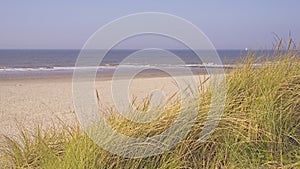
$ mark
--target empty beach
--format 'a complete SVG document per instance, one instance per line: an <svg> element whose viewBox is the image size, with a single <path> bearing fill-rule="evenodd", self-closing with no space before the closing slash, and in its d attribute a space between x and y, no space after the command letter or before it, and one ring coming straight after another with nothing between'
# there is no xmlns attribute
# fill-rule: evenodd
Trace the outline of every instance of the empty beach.
<svg viewBox="0 0 300 169"><path fill-rule="evenodd" d="M20 126L32 129L37 125L42 124L44 128L62 123L70 125L76 124L78 122L74 110L72 95L72 75L59 75L33 76L18 76L4 77L0 78L0 96L1 100L0 105L0 133L6 135L18 135L18 126ZM166 98L178 91L178 88L174 79L170 77L159 74L151 74L144 77L140 76L133 79L128 87L129 95L129 99L135 98L140 102L154 91L161 91ZM95 91L97 90L100 96L100 104L105 106L106 108L113 107L112 92L111 88L112 82L110 77L106 76L103 78L96 78ZM205 78L205 77L201 75L194 76L195 82Z"/></svg>

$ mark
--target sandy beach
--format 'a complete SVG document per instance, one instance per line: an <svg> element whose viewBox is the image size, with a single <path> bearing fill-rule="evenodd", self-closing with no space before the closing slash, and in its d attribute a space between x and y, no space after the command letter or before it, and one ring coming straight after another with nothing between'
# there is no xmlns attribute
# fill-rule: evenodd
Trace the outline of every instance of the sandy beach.
<svg viewBox="0 0 300 169"><path fill-rule="evenodd" d="M0 78L0 108L0 134L9 135L18 135L18 125L24 126L28 129L32 129L39 124L43 124L43 127L51 126L54 124L59 124L61 120L63 123L72 125L77 123L77 119L74 110L72 95L72 75L56 75L40 76L27 76L5 77ZM148 96L155 90L161 91L165 97L168 97L178 90L176 83L171 77L157 75L153 77L153 75L138 77L132 80L129 89L129 97L131 98L136 97L139 102ZM101 105L105 105L107 108L113 105L111 94L111 87L112 83L111 78L106 77L104 78L97 78L95 85L98 92L99 92ZM197 81L206 77L203 76L203 75L198 75L193 78Z"/></svg>

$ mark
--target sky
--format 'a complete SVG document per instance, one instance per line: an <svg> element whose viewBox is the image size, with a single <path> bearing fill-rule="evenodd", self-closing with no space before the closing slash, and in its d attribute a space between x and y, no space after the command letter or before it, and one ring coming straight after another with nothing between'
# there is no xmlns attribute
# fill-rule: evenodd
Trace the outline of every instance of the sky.
<svg viewBox="0 0 300 169"><path fill-rule="evenodd" d="M289 38L290 31L296 43L300 41L300 22L299 18L300 0L251 0L246 1L236 0L208 0L210 1L192 0L187 1L179 0L149 1L133 0L125 0L121 1L113 0L108 1L92 0L87 1L79 0L54 0L50 1L32 0L16 0L10 1L0 1L0 49L80 49L92 34L104 25L120 17L139 12L162 12L167 13L181 17L191 22L204 32L217 49L242 49L246 48L255 49L262 49L271 48L276 41L274 39L276 34L286 40ZM165 48L181 48L180 44L169 39L165 40L158 37L142 37L122 42L118 47L121 48L143 48L147 46Z"/></svg>

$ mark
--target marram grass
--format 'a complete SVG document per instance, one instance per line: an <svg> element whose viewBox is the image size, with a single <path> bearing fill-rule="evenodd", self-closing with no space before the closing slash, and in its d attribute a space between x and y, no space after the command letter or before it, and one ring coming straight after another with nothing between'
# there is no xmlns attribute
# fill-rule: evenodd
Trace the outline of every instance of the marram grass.
<svg viewBox="0 0 300 169"><path fill-rule="evenodd" d="M33 134L25 129L20 129L20 138L14 139L6 136L0 147L1 151L0 162L1 168L300 168L300 64L299 53L294 51L287 52L276 52L272 58L265 59L259 68L254 68L256 58L254 53L249 53L242 67L238 66L227 75L227 95L225 109L218 127L209 139L203 143L197 142L198 134L202 128L204 119L209 108L211 92L209 88L199 94L200 105L199 114L193 127L185 139L180 142L177 146L162 154L145 158L130 159L111 154L98 146L77 126L64 126L58 129L53 128L43 131L39 126ZM180 105L176 100L166 108L159 119L143 125L130 122L115 115L110 116L111 125L120 132L134 137L147 137L161 133L172 124L177 116ZM148 110L147 100L138 108Z"/></svg>

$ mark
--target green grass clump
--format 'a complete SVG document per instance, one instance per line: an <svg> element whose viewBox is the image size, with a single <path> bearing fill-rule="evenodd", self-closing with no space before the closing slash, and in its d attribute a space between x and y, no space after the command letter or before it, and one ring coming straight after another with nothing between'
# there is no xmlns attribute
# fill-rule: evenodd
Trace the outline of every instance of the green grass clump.
<svg viewBox="0 0 300 169"><path fill-rule="evenodd" d="M277 51L273 57L265 60L259 68L254 68L255 54L250 52L241 67L238 66L226 76L227 90L225 109L218 127L209 139L205 143L198 142L198 134L203 127L203 123L209 108L211 93L209 88L200 94L200 110L195 124L187 137L172 149L162 154L150 157L130 159L111 154L98 146L77 126L65 126L59 129L50 129L43 131L39 127L33 134L25 130L21 130L20 138L16 139L5 137L4 142L1 146L2 153L0 157L2 168L300 168L300 61L298 52L293 50L286 52ZM180 105L175 101L166 108L159 119L145 124L136 124L117 116L111 116L111 123L114 128L127 135L143 137L152 136L160 133L171 126L177 116ZM146 110L148 105L144 104Z"/></svg>

